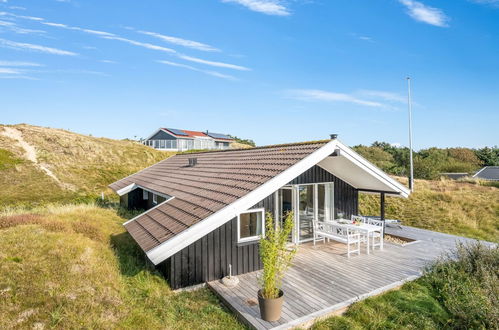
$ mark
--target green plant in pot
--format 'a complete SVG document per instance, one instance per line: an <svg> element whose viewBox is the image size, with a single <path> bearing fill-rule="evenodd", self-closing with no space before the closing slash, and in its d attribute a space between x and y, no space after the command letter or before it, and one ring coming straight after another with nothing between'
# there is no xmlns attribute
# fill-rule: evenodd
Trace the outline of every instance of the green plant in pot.
<svg viewBox="0 0 499 330"><path fill-rule="evenodd" d="M296 252L296 248L292 248L288 247L288 238L292 231L293 227L293 212L288 212L281 226L275 226L271 213L267 213L266 220L265 237L260 238L260 255L263 265L263 270L259 279L261 288L258 292L258 299L262 319L268 321L277 321L281 316L284 294L282 290L282 280L286 271L291 265L292 260Z"/></svg>

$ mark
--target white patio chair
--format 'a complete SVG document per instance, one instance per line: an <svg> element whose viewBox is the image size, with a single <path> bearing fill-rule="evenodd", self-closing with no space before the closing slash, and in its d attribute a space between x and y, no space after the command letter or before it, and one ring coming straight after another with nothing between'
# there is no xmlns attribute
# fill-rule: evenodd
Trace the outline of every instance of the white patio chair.
<svg viewBox="0 0 499 330"><path fill-rule="evenodd" d="M358 215L351 215L351 220L353 221L360 222L366 224L368 223L368 218ZM368 240L367 238L367 234L364 232L359 232L360 234L360 238L362 243L366 243L366 245Z"/></svg>
<svg viewBox="0 0 499 330"><path fill-rule="evenodd" d="M368 224L377 226L381 227L379 232L373 232L371 236L372 240L371 239L372 243L373 251L375 247L379 247L381 251L383 248L384 226L384 222L381 220L379 220L368 218Z"/></svg>
<svg viewBox="0 0 499 330"><path fill-rule="evenodd" d="M365 217L357 215L352 215L351 218L352 221L357 221L368 224L368 219Z"/></svg>

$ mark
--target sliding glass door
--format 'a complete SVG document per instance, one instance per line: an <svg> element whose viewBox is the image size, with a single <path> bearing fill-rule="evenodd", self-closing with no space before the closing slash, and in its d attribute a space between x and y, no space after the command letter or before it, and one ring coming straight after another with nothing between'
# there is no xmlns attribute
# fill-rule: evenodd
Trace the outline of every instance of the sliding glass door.
<svg viewBox="0 0 499 330"><path fill-rule="evenodd" d="M334 188L333 183L319 183L317 184L308 184L288 186L281 188L278 192L278 198L277 202L278 208L278 222L281 226L287 212L294 211L294 228L293 233L289 240L295 243L302 243L313 239L313 220L324 221L333 220L334 200Z"/></svg>
<svg viewBox="0 0 499 330"><path fill-rule="evenodd" d="M319 221L329 221L334 219L334 191L333 187L334 187L333 183L326 183L322 184L317 184L317 211L318 209L317 217Z"/></svg>
<svg viewBox="0 0 499 330"><path fill-rule="evenodd" d="M297 186L298 194L298 225L296 229L299 243L313 238L313 221L315 218L316 209L315 202L315 186L311 184L309 185L301 185Z"/></svg>

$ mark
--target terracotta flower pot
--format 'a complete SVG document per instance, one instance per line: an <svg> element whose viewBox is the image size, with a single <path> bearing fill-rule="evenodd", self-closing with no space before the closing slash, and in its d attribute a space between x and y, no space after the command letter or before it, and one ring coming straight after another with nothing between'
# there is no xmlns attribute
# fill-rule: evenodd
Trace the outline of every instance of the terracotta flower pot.
<svg viewBox="0 0 499 330"><path fill-rule="evenodd" d="M261 294L261 290L258 290L258 296L259 306L262 319L270 322L279 320L281 316L283 300L283 292L281 289L279 292L279 297L274 299L269 299L263 298Z"/></svg>

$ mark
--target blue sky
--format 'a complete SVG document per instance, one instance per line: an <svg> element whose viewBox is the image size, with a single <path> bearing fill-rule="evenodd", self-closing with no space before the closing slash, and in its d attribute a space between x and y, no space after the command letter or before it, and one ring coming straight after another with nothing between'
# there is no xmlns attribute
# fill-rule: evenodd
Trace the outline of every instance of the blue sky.
<svg viewBox="0 0 499 330"><path fill-rule="evenodd" d="M407 146L406 76L412 76L414 107L414 142L416 148L461 146L476 147L499 144L499 0L376 0L149 0L145 1L87 0L0 0L0 123L23 123L69 129L81 133L114 138L146 137L159 126L214 131L254 139L259 145L328 138L330 133L338 133L341 140L350 145L371 143L376 140Z"/></svg>

